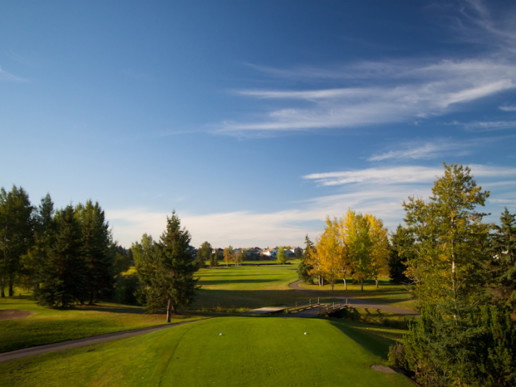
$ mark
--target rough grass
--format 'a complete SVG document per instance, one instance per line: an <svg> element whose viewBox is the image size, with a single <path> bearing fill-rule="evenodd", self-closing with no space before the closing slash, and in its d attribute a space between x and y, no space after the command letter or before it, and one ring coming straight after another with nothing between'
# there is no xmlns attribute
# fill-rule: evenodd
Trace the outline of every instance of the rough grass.
<svg viewBox="0 0 516 387"><path fill-rule="evenodd" d="M10 298L0 299L0 309L13 309L26 310L34 313L27 318L4 321L0 321L0 352L3 352L40 345L114 332L134 329L163 324L165 320L164 315L147 315L141 307L128 306L116 304L101 304L93 306L86 306L68 310L56 310L40 306L34 301L25 297ZM183 321L193 317L187 316L174 317L173 322Z"/></svg>
<svg viewBox="0 0 516 387"><path fill-rule="evenodd" d="M118 385L130 386L149 385L170 385L193 386L208 385L239 386L281 386L285 385L306 386L320 385L329 386L411 386L410 382L400 375L382 373L369 368L374 364L385 364L386 346L393 341L378 332L355 327L352 323L318 319L225 317L211 319L172 328L136 337L50 354L0 364L0 386L54 386L69 385L71 380L78 386L95 386Z"/></svg>

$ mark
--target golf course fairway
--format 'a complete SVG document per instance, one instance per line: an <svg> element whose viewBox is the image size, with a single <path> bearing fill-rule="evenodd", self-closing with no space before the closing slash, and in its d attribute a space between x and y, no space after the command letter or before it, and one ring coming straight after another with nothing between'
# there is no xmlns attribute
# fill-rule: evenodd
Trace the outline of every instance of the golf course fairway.
<svg viewBox="0 0 516 387"><path fill-rule="evenodd" d="M385 343L375 336L352 328L346 324L329 320L276 317L220 317L191 323L136 337L13 361L0 363L0 385L55 386L105 386L109 385L126 386L205 386L209 385L232 386L242 385L259 386L344 386L411 386L410 382L398 374L381 372L371 369L371 364L385 364Z"/></svg>

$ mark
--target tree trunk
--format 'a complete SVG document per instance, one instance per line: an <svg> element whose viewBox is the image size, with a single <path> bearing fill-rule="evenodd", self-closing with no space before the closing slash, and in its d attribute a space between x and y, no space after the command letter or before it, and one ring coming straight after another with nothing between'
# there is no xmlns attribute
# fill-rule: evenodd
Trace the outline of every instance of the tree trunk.
<svg viewBox="0 0 516 387"><path fill-rule="evenodd" d="M1 297L4 298L5 298L5 270L2 274L1 279L1 285L0 283L1 291Z"/></svg>
<svg viewBox="0 0 516 387"><path fill-rule="evenodd" d="M14 280L13 278L9 278L9 284L8 289L9 297L13 297L14 295Z"/></svg>
<svg viewBox="0 0 516 387"><path fill-rule="evenodd" d="M167 305L167 311L166 322L169 323L171 322L171 318L173 313L175 310L175 308L173 304L172 303L172 298L169 297Z"/></svg>
<svg viewBox="0 0 516 387"><path fill-rule="evenodd" d="M364 281L362 278L360 281L361 287L361 291L363 291L363 287Z"/></svg>
<svg viewBox="0 0 516 387"><path fill-rule="evenodd" d="M347 290L347 282L345 277L343 278L344 286L344 290Z"/></svg>
<svg viewBox="0 0 516 387"><path fill-rule="evenodd" d="M378 289L379 285L378 279L379 278L375 277L375 281L376 289Z"/></svg>

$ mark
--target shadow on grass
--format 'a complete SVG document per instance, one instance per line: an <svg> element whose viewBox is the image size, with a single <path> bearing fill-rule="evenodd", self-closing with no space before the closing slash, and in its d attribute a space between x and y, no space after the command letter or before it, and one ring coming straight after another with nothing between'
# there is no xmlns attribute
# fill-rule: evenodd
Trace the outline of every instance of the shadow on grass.
<svg viewBox="0 0 516 387"><path fill-rule="evenodd" d="M381 336L372 330L368 330L368 324L358 323L346 321L338 321L334 319L330 319L331 324L358 344L374 354L386 360L389 349L389 346L395 343L394 337L397 335L392 334L392 338L385 338L385 333Z"/></svg>
<svg viewBox="0 0 516 387"><path fill-rule="evenodd" d="M280 277L279 279L233 279L207 280L202 279L198 282L202 285L224 285L231 284L229 285L242 284L257 284L282 281Z"/></svg>
<svg viewBox="0 0 516 387"><path fill-rule="evenodd" d="M311 292L301 292L293 289L285 290L222 290L200 289L195 301L191 306L192 310L201 309L206 309L227 308L231 309L242 308L257 308L267 306L291 306L296 303L308 303L311 297L313 301L317 298L317 294L311 294Z"/></svg>
<svg viewBox="0 0 516 387"><path fill-rule="evenodd" d="M76 310L93 311L97 311L111 313L117 313L138 314L145 314L146 312L143 307L126 305L128 306L120 305L99 304L89 305L76 305L74 309Z"/></svg>

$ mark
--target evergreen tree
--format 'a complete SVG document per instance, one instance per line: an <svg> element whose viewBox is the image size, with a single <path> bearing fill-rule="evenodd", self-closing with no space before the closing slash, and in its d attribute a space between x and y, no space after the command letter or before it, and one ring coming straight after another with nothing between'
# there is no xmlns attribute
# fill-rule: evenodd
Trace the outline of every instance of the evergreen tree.
<svg viewBox="0 0 516 387"><path fill-rule="evenodd" d="M33 287L33 292L36 297L39 289L39 284L41 280L41 272L47 259L50 246L52 246L55 240L56 232L54 217L54 205L48 193L42 200L34 216L34 243L31 247L26 255L22 257L24 269Z"/></svg>
<svg viewBox="0 0 516 387"><path fill-rule="evenodd" d="M8 292L9 296L13 296L16 277L21 271L22 267L20 260L23 255L27 253L33 242L33 225L32 216L33 208L29 200L28 194L20 187L13 186L11 191L7 192L3 187L0 191L0 245L2 252L2 256L0 262L0 287L1 297L5 297L5 286L8 286Z"/></svg>
<svg viewBox="0 0 516 387"><path fill-rule="evenodd" d="M389 264L389 275L392 282L398 284L407 283L410 281L405 274L407 267L407 259L414 259L413 246L414 248L414 239L406 229L399 225L395 233L391 237L390 252L388 266Z"/></svg>
<svg viewBox="0 0 516 387"><path fill-rule="evenodd" d="M494 299L497 302L513 311L516 311L516 215L510 213L506 207L500 218L500 226L495 225L492 237L492 257L486 266L487 270L491 273L489 288Z"/></svg>
<svg viewBox="0 0 516 387"><path fill-rule="evenodd" d="M74 208L69 205L64 210L58 211L55 217L55 224L56 230L54 243L48 249L46 260L42 266L41 275L41 283L39 291L37 295L40 303L54 307L66 308L77 301L83 301L85 296L84 279L84 274L85 269L84 260L82 256L82 238L80 225L75 215Z"/></svg>
<svg viewBox="0 0 516 387"><path fill-rule="evenodd" d="M298 278L302 280L306 283L312 283L313 281L312 272L314 268L313 268L312 264L313 260L313 256L315 255L315 248L313 242L309 238L307 234L305 237L305 248L303 252L302 259L297 268Z"/></svg>
<svg viewBox="0 0 516 387"><path fill-rule="evenodd" d="M135 258L139 275L143 282L147 306L155 310L166 307L167 317L166 321L170 322L172 314L177 312L177 307L188 305L193 299L195 292L197 280L193 278L193 273L198 269L189 251L190 235L187 230L181 228L180 221L174 211L169 219L167 217L167 228L160 238L160 242L141 250L146 254L138 256L139 252L136 248Z"/></svg>
<svg viewBox="0 0 516 387"><path fill-rule="evenodd" d="M90 305L100 298L105 297L111 294L113 287L113 261L114 257L110 248L112 241L108 223L105 219L105 214L97 202L94 205L90 199L86 204L77 206L76 213L81 227L82 241L82 254L85 264L84 279L85 290L87 299Z"/></svg>

